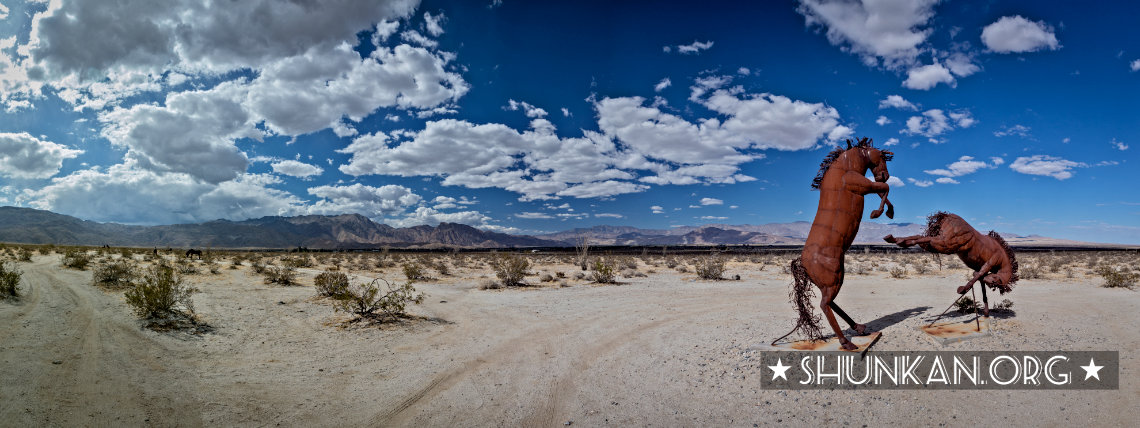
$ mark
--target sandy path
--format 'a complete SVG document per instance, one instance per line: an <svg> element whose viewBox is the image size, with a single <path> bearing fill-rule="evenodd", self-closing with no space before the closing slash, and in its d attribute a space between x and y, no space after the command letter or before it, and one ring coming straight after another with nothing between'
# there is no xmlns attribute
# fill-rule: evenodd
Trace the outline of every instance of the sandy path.
<svg viewBox="0 0 1140 428"><path fill-rule="evenodd" d="M560 426L570 420L577 426L742 426L798 423L897 424L1128 425L1138 416L1140 363L1131 350L1140 346L1140 293L1099 288L1093 279L1023 281L1011 295L1017 316L995 320L995 336L944 347L955 350L1121 350L1123 382L1120 391L759 391L759 376L771 375L756 361L757 347L790 329L794 314L786 297L789 279L777 269L758 271L754 265L731 266L729 274L742 274L743 281L694 281L692 275L666 271L624 281L621 286L593 286L573 281L573 287L477 290L479 272L460 271L454 276L417 286L430 296L412 311L426 320L382 327L339 327L345 318L307 287L266 286L244 268L191 277L201 292L193 297L199 314L216 329L200 337L159 334L141 329L118 296L86 285L90 274L59 269L54 255L24 266L28 295L19 305L0 303L0 344L5 382L0 388L0 419L19 425L102 425L469 426L473 425ZM877 275L850 277L837 301L855 318L884 333L881 350L938 350L914 328L949 304L963 272L950 271L900 281Z"/></svg>

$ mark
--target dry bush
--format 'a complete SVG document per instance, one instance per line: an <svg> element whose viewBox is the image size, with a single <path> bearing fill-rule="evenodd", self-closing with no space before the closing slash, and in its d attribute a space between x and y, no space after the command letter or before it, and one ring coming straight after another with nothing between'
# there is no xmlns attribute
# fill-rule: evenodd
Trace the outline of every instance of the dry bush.
<svg viewBox="0 0 1140 428"><path fill-rule="evenodd" d="M922 275L926 274L930 272L930 266L923 262L921 263L916 263L912 264L913 269L917 275Z"/></svg>
<svg viewBox="0 0 1140 428"><path fill-rule="evenodd" d="M61 262L64 267L80 270L85 270L90 263L91 259L87 252L79 249L69 249L65 251Z"/></svg>
<svg viewBox="0 0 1140 428"><path fill-rule="evenodd" d="M615 282L615 266L610 262L602 258L598 258L594 263L592 267L592 278L594 282L605 284L611 284Z"/></svg>
<svg viewBox="0 0 1140 428"><path fill-rule="evenodd" d="M502 287L500 283L496 281L489 279L485 279L480 281L478 289L482 290L493 289L498 289Z"/></svg>
<svg viewBox="0 0 1140 428"><path fill-rule="evenodd" d="M908 277L908 272L904 264L894 267L889 270L889 275L893 278L898 279L902 279Z"/></svg>
<svg viewBox="0 0 1140 428"><path fill-rule="evenodd" d="M19 284L21 280L22 273L17 267L6 262L0 263L0 299L14 299L19 297Z"/></svg>
<svg viewBox="0 0 1140 428"><path fill-rule="evenodd" d="M725 271L725 262L720 256L716 255L697 259L694 264L696 272L699 278L709 280L721 280Z"/></svg>
<svg viewBox="0 0 1140 428"><path fill-rule="evenodd" d="M178 262L176 267L179 273L183 275L194 275L200 273L200 271L194 263L192 259L186 258L180 258Z"/></svg>
<svg viewBox="0 0 1140 428"><path fill-rule="evenodd" d="M51 254L53 250L53 246L49 244L49 245L39 247L37 250L38 251L40 255L47 255Z"/></svg>
<svg viewBox="0 0 1140 428"><path fill-rule="evenodd" d="M643 277L647 277L647 274L641 272L635 269L626 268L622 270L621 275L622 277L626 278Z"/></svg>
<svg viewBox="0 0 1140 428"><path fill-rule="evenodd" d="M425 294L417 292L410 281L398 286L393 287L387 280L378 279L366 284L363 283L349 286L345 291L335 296L334 306L336 310L352 313L360 319L378 320L385 317L394 320L406 316L405 310L408 303L419 304L425 299ZM383 282L385 287L381 289L380 282Z"/></svg>
<svg viewBox="0 0 1140 428"><path fill-rule="evenodd" d="M496 257L491 262L492 267L502 286L507 287L524 285L523 280L530 266L529 262L524 256L509 254L505 254Z"/></svg>
<svg viewBox="0 0 1140 428"><path fill-rule="evenodd" d="M542 282L550 282L554 281L554 277L550 274L545 272L540 276L539 281Z"/></svg>
<svg viewBox="0 0 1140 428"><path fill-rule="evenodd" d="M92 285L105 288L116 289L131 287L138 276L137 268L130 261L121 259L117 261L104 262L97 265L93 271L92 280Z"/></svg>
<svg viewBox="0 0 1140 428"><path fill-rule="evenodd" d="M955 304L958 312L963 313L973 313L977 312L980 308L978 303L974 301L971 297L963 296Z"/></svg>
<svg viewBox="0 0 1140 428"><path fill-rule="evenodd" d="M1004 299L999 303L995 304L992 310L995 311L1008 312L1012 312L1013 302L1008 299Z"/></svg>
<svg viewBox="0 0 1140 428"><path fill-rule="evenodd" d="M1021 279L1040 279L1044 277L1044 273L1042 268L1037 264L1032 264L1026 263L1021 266L1018 273Z"/></svg>
<svg viewBox="0 0 1140 428"><path fill-rule="evenodd" d="M265 267L262 273L265 284L278 284L284 286L296 285L295 284L296 273L294 268L287 266L279 266L272 265Z"/></svg>
<svg viewBox="0 0 1140 428"><path fill-rule="evenodd" d="M447 261L445 260L436 260L431 266L442 276L451 276L451 270Z"/></svg>
<svg viewBox="0 0 1140 428"><path fill-rule="evenodd" d="M31 262L33 254L31 250L25 247L21 247L19 251L17 260L21 262Z"/></svg>
<svg viewBox="0 0 1140 428"><path fill-rule="evenodd" d="M291 257L282 257L282 265L293 268L308 268L313 266L312 259L308 256L302 255Z"/></svg>
<svg viewBox="0 0 1140 428"><path fill-rule="evenodd" d="M332 297L346 292L349 286L349 279L347 275L343 273L328 271L317 274L314 280L315 289L319 295Z"/></svg>
<svg viewBox="0 0 1140 428"><path fill-rule="evenodd" d="M409 260L402 265L403 271L404 274L409 281L422 281L430 279L427 274L420 260Z"/></svg>
<svg viewBox="0 0 1140 428"><path fill-rule="evenodd" d="M133 286L124 293L124 298L138 317L152 319L173 316L192 316L194 312L190 297L196 290L185 285L181 276L176 272L174 268L164 264L158 264L149 268Z"/></svg>
<svg viewBox="0 0 1140 428"><path fill-rule="evenodd" d="M1133 289L1140 278L1140 274L1129 272L1124 269L1116 269L1110 266L1102 265L1095 270L1096 274L1101 276L1105 281L1102 287L1109 288L1124 288Z"/></svg>

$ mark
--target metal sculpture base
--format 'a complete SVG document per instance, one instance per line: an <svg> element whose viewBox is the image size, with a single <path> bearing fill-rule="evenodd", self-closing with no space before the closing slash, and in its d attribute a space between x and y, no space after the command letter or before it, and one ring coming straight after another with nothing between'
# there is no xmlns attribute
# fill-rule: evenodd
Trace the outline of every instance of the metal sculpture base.
<svg viewBox="0 0 1140 428"><path fill-rule="evenodd" d="M965 321L955 321L927 326L921 326L917 328L927 337L936 343L945 346L950 344L973 339L991 336L991 330L989 318L983 317L976 320L972 319Z"/></svg>
<svg viewBox="0 0 1140 428"><path fill-rule="evenodd" d="M849 340L856 345L857 349L848 351L841 348L838 338L834 337L817 341L805 340L781 343L763 347L770 350L789 351L843 351L864 354L879 340L882 335L881 331L862 336L848 336Z"/></svg>

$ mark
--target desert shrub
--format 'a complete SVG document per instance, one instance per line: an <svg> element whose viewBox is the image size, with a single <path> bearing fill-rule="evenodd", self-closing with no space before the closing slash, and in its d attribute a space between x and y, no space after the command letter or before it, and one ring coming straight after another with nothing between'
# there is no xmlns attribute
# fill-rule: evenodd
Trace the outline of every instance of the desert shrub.
<svg viewBox="0 0 1140 428"><path fill-rule="evenodd" d="M53 246L49 244L49 245L39 247L37 250L38 251L40 255L47 255L51 254L53 250Z"/></svg>
<svg viewBox="0 0 1140 428"><path fill-rule="evenodd" d="M549 273L544 273L539 278L540 282L550 282L554 281L554 276L553 276Z"/></svg>
<svg viewBox="0 0 1140 428"><path fill-rule="evenodd" d="M517 255L500 255L491 261L492 268L503 286L516 286L523 285L523 280L529 267L529 262L525 257Z"/></svg>
<svg viewBox="0 0 1140 428"><path fill-rule="evenodd" d="M923 275L930 272L930 266L925 263L917 263L912 265L916 274L919 275Z"/></svg>
<svg viewBox="0 0 1140 428"><path fill-rule="evenodd" d="M19 284L21 279L22 273L17 267L6 262L0 263L0 299L17 298L19 294Z"/></svg>
<svg viewBox="0 0 1140 428"><path fill-rule="evenodd" d="M485 279L480 281L478 289L482 290L493 289L497 289L501 288L501 284L494 280L489 279Z"/></svg>
<svg viewBox="0 0 1140 428"><path fill-rule="evenodd" d="M610 284L615 282L615 266L610 262L604 259L600 258L594 261L592 268L592 281L603 284Z"/></svg>
<svg viewBox="0 0 1140 428"><path fill-rule="evenodd" d="M120 259L121 260L101 263L97 265L93 271L92 280L92 284L96 286L114 289L126 288L132 286L138 275L136 268L128 261Z"/></svg>
<svg viewBox="0 0 1140 428"><path fill-rule="evenodd" d="M201 272L191 259L187 258L180 258L176 266L179 273L183 275L193 275Z"/></svg>
<svg viewBox="0 0 1140 428"><path fill-rule="evenodd" d="M408 261L403 264L403 271L408 281L420 281L430 279L427 275L426 270L420 262L413 259L412 261Z"/></svg>
<svg viewBox="0 0 1140 428"><path fill-rule="evenodd" d="M425 299L425 294L417 292L410 281L394 287L387 280L377 279L365 284L363 283L349 286L345 291L335 296L336 301L333 306L338 310L351 313L362 319L375 319L386 317L394 320L406 315L405 310L408 303L419 304ZM383 289L380 285L382 281L384 285Z"/></svg>
<svg viewBox="0 0 1140 428"><path fill-rule="evenodd" d="M723 279L723 275L725 271L725 262L717 255L697 259L694 265L695 270L699 278L709 280L718 280Z"/></svg>
<svg viewBox="0 0 1140 428"><path fill-rule="evenodd" d="M300 256L290 257L286 257L282 258L282 265L293 268L305 268L312 267L313 263L311 258L307 256L302 255Z"/></svg>
<svg viewBox="0 0 1140 428"><path fill-rule="evenodd" d="M1008 312L1012 311L1013 302L1008 299L1004 299L999 303L995 304L993 308L994 311L999 311Z"/></svg>
<svg viewBox="0 0 1140 428"><path fill-rule="evenodd" d="M1042 268L1037 264L1026 264L1021 266L1018 273L1021 279L1040 279L1044 277L1044 272Z"/></svg>
<svg viewBox="0 0 1140 428"><path fill-rule="evenodd" d="M196 290L185 285L182 278L173 267L163 264L157 264L146 270L138 281L124 293L124 298L138 317L143 318L160 318L171 316L193 314L194 310L190 297Z"/></svg>
<svg viewBox="0 0 1140 428"><path fill-rule="evenodd" d="M965 296L955 302L956 310L961 313L972 313L976 312L979 308L978 303L974 301L971 297Z"/></svg>
<svg viewBox="0 0 1140 428"><path fill-rule="evenodd" d="M1107 265L1102 265L1096 268L1095 273L1101 276L1105 281L1102 287L1109 288L1126 288L1131 289L1135 287L1138 280L1140 280L1140 274L1128 272L1123 269L1119 270Z"/></svg>
<svg viewBox="0 0 1140 428"><path fill-rule="evenodd" d="M294 268L287 266L280 266L270 265L265 267L262 273L265 284L276 284L286 286L295 285L296 272Z"/></svg>
<svg viewBox="0 0 1140 428"><path fill-rule="evenodd" d="M67 249L64 254L61 262L64 267L80 270L85 270L91 261L90 256L84 251L77 249Z"/></svg>
<svg viewBox="0 0 1140 428"><path fill-rule="evenodd" d="M870 270L866 264L857 262L853 263L849 269L846 269L846 271L858 275L868 275L870 272Z"/></svg>
<svg viewBox="0 0 1140 428"><path fill-rule="evenodd" d="M647 277L647 275L635 269L626 268L622 270L621 275L622 277L626 278L643 277Z"/></svg>
<svg viewBox="0 0 1140 428"><path fill-rule="evenodd" d="M889 274L892 278L899 279L907 278L908 272L905 266L900 265L892 268L889 270Z"/></svg>
<svg viewBox="0 0 1140 428"><path fill-rule="evenodd" d="M347 291L349 284L349 279L346 274L337 272L326 271L316 275L314 282L315 287L318 294L324 296L336 296Z"/></svg>
<svg viewBox="0 0 1140 428"><path fill-rule="evenodd" d="M574 277L574 279L579 280L583 280L586 276L587 275L583 272L582 272L578 271L580 272L575 272Z"/></svg>
<svg viewBox="0 0 1140 428"><path fill-rule="evenodd" d="M33 253L30 249L26 248L21 248L18 253L18 261L23 262L31 262Z"/></svg>
<svg viewBox="0 0 1140 428"><path fill-rule="evenodd" d="M440 260L433 263L433 268L442 276L448 276L452 273L446 260Z"/></svg>

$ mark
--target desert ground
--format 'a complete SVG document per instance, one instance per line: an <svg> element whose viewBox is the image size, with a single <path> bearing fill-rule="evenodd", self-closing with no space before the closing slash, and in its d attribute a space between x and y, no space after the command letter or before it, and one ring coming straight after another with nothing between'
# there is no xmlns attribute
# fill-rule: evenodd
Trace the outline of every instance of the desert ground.
<svg viewBox="0 0 1140 428"><path fill-rule="evenodd" d="M1097 267L1109 266L1127 274L1140 260L1137 253L1019 253L1023 278L1007 296L991 295L991 304L1009 298L1013 310L992 319L994 335L944 346L931 342L916 329L954 301L954 288L965 283L968 270L953 257L943 257L941 270L933 257L919 254L850 254L846 282L837 300L853 318L884 334L874 350L1120 350L1121 389L1108 391L931 391L893 390L761 391L760 378L771 373L757 362L764 345L791 329L796 315L787 297L792 277L783 270L793 255L723 255L725 281L700 279L694 270L712 256L655 254L600 257L617 272L615 284L599 284L568 255L529 254L525 286L497 287L497 277L488 264L495 254L268 253L216 252L209 262L162 255L185 271L197 319L209 328L152 330L130 310L122 290L92 285L92 271L105 261L127 260L140 267L158 262L148 251L82 249L92 263L84 270L61 267L61 249L43 249L10 264L22 271L20 298L0 301L0 426L606 426L937 425L1130 426L1140 417L1140 330L1140 293L1124 288L1106 288ZM348 274L357 282L379 277L402 283L409 264L426 277L413 283L427 297L398 321L358 320L315 292L314 277L327 269ZM296 285L266 284L265 266L290 266ZM951 319L971 319L952 310Z"/></svg>

